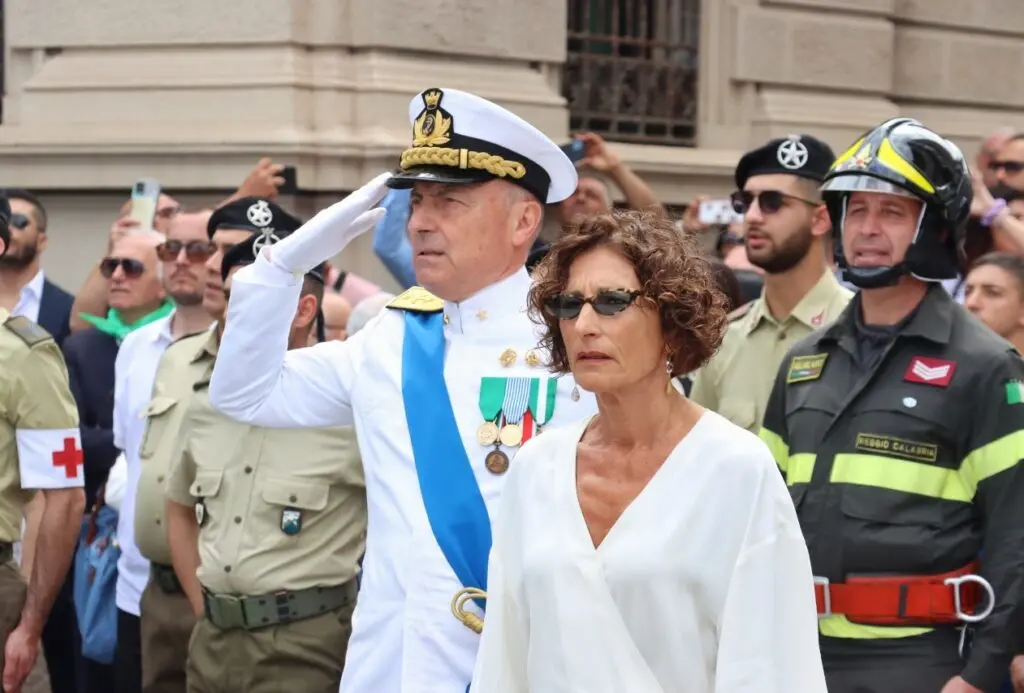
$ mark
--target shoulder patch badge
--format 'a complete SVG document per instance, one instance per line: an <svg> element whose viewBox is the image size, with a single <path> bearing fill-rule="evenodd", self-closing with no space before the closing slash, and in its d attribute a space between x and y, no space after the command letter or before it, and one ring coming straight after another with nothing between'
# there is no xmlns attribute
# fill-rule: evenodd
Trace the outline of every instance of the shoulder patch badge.
<svg viewBox="0 0 1024 693"><path fill-rule="evenodd" d="M444 301L432 294L422 287L414 286L393 299L387 304L387 308L423 313L435 313L443 310Z"/></svg>
<svg viewBox="0 0 1024 693"><path fill-rule="evenodd" d="M729 322L733 322L743 317L751 310L754 301L750 301L733 310L727 314L727 319Z"/></svg>
<svg viewBox="0 0 1024 693"><path fill-rule="evenodd" d="M786 379L786 384L791 384L816 380L820 378L824 368L828 355L826 352L821 354L795 356L791 359Z"/></svg>
<svg viewBox="0 0 1024 693"><path fill-rule="evenodd" d="M14 316L5 321L4 327L16 335L31 348L37 344L53 339L49 332L34 322L21 316Z"/></svg>

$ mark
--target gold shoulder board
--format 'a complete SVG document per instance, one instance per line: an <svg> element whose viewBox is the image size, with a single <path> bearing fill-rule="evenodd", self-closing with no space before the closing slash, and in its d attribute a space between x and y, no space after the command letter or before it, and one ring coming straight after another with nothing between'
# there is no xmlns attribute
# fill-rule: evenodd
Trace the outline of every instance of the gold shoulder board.
<svg viewBox="0 0 1024 693"><path fill-rule="evenodd" d="M423 313L435 313L443 310L444 301L432 294L422 287L414 286L396 297L387 304L387 308Z"/></svg>
<svg viewBox="0 0 1024 693"><path fill-rule="evenodd" d="M735 309L726 315L729 322L735 321L746 315L750 310L753 304L753 300Z"/></svg>
<svg viewBox="0 0 1024 693"><path fill-rule="evenodd" d="M5 321L4 327L16 335L31 348L37 344L53 339L49 332L34 322L22 316L14 316Z"/></svg>

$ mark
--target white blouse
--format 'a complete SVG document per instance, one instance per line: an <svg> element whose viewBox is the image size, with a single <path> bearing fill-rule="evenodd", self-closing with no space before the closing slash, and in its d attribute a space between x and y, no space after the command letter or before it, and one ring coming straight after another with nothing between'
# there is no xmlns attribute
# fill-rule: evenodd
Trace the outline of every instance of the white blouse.
<svg viewBox="0 0 1024 693"><path fill-rule="evenodd" d="M754 435L707 411L618 519L596 550L583 517L576 490L576 448L588 421L544 433L530 441L515 458L499 511L490 561L485 625L472 688L473 693L824 693L826 689L818 644L817 621L810 561L790 496L767 447Z"/></svg>

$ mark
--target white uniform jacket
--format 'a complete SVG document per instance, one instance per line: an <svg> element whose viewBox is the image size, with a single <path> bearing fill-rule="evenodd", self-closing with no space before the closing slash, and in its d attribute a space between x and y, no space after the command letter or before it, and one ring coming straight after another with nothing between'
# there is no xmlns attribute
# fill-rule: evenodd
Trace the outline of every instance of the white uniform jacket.
<svg viewBox="0 0 1024 693"><path fill-rule="evenodd" d="M368 509L367 550L341 688L346 693L465 693L471 678L480 637L451 614L452 597L462 587L432 533L420 491L402 396L402 363L405 316L402 310L386 309L351 339L292 351L285 349L302 282L261 257L234 275L226 329L209 390L212 405L231 417L255 425L273 427L329 427L354 423L365 468ZM458 304L445 302L445 379L458 428L490 517L494 518L505 478L486 469L485 456L495 448L479 444L476 435L484 420L480 404L482 377L551 377L543 365L526 354L537 345L538 328L527 316L525 306L531 278L523 270ZM561 425L597 411L592 395L577 390L570 375L558 380L551 426ZM503 448L515 464L513 448Z"/></svg>

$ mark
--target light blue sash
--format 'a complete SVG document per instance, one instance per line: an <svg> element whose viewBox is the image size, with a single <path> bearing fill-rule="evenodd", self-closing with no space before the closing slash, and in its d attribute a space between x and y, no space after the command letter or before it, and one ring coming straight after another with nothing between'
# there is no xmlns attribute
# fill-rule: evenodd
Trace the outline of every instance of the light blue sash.
<svg viewBox="0 0 1024 693"><path fill-rule="evenodd" d="M438 544L457 577L465 587L486 590L488 560L492 539L488 513L458 429L444 377L444 337L442 312L420 313L406 310L402 370L402 390L406 417L420 489L430 524Z"/></svg>

